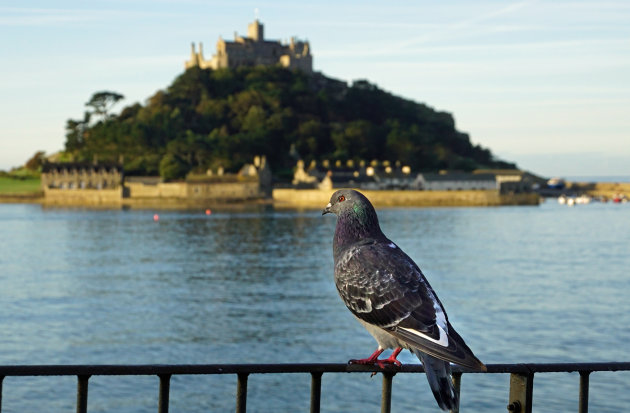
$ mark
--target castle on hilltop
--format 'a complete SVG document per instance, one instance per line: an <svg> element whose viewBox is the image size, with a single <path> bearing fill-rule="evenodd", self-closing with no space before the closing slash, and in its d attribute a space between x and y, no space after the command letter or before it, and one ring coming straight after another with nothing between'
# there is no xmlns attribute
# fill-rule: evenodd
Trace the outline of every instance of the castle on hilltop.
<svg viewBox="0 0 630 413"><path fill-rule="evenodd" d="M253 66L262 65L267 66L278 65L291 69L299 69L306 73L312 73L312 57L310 53L310 47L308 41L299 41L292 36L289 44L284 44L278 41L264 40L264 25L257 19L248 25L247 37L242 37L235 33L235 41L226 41L219 37L216 46L216 52L210 60L205 60L203 54L203 47L201 41L197 52L195 48L195 43L192 43L190 60L185 62L185 69L195 67L216 69L223 68L234 68L242 66Z"/></svg>

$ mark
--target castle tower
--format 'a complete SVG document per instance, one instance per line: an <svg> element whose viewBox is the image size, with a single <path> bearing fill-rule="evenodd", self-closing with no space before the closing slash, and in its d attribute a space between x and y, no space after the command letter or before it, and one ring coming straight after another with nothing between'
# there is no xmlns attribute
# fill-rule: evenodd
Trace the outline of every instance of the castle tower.
<svg viewBox="0 0 630 413"><path fill-rule="evenodd" d="M257 19L252 23L248 24L248 32L247 37L257 42L259 42L263 41L264 37L264 25L260 23L258 19Z"/></svg>
<svg viewBox="0 0 630 413"><path fill-rule="evenodd" d="M247 37L238 36L235 32L235 41L226 41L219 37L216 46L216 52L209 61L204 59L203 52L203 46L201 41L197 52L195 43L191 44L191 59L185 62L185 68L198 67L202 69L209 68L215 70L221 68L234 68L242 66L255 66L260 65L269 66L278 65L290 69L297 69L307 73L312 73L312 58L309 43L292 37L289 44L284 44L278 41L264 40L264 26L257 18L248 25Z"/></svg>
<svg viewBox="0 0 630 413"><path fill-rule="evenodd" d="M195 48L195 43L191 43L191 55L190 60L185 62L185 68L187 69L192 67L199 66L200 64Z"/></svg>

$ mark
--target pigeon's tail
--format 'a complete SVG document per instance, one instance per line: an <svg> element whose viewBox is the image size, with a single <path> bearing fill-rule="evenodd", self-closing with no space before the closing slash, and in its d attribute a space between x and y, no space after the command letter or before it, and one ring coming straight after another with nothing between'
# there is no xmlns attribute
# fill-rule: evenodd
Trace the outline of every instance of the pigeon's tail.
<svg viewBox="0 0 630 413"><path fill-rule="evenodd" d="M440 408L445 411L452 410L457 410L459 400L452 381L451 372L451 368L449 362L441 360L426 354L418 350L414 349L412 351L419 359L422 363L424 367L427 379L432 390L434 396Z"/></svg>

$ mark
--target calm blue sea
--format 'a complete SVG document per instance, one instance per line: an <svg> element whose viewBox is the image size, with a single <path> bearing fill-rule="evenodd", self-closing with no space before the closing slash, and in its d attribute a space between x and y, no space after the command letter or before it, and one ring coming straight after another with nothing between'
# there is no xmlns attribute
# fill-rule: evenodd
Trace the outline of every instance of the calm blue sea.
<svg viewBox="0 0 630 413"><path fill-rule="evenodd" d="M367 357L375 348L375 342L350 315L338 297L332 279L332 237L336 218L320 215L321 210L281 211L268 207L237 212L216 211L208 217L201 211L45 209L38 205L0 205L0 364L228 363L345 362L350 358ZM454 326L481 360L487 363L630 361L630 204L592 204L571 208L549 201L537 207L464 208L403 208L378 210L383 230L420 265L444 304ZM2 412L63 412L75 409L76 377L17 378L8 376L3 383ZM90 379L89 412L156 412L158 380L154 377L94 377ZM225 412L234 410L235 376L174 376L171 383L171 412ZM253 412L308 412L310 375L252 375L249 379L248 409ZM367 374L327 374L323 377L322 412L379 412L381 379ZM506 412L509 375L471 374L462 376L462 412ZM560 373L537 375L534 381L534 412L577 411L579 374ZM619 412L630 406L630 372L591 374L590 405L592 412ZM439 412L423 375L403 374L394 377L393 412ZM404 351L401 361L415 364L415 358Z"/></svg>

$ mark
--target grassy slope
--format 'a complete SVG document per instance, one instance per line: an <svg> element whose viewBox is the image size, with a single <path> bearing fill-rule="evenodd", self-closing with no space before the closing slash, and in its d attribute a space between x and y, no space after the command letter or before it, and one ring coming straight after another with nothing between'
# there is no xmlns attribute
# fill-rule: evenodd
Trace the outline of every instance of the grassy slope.
<svg viewBox="0 0 630 413"><path fill-rule="evenodd" d="M0 195L25 195L36 194L41 192L41 181L39 178L17 179L6 177L0 177Z"/></svg>

